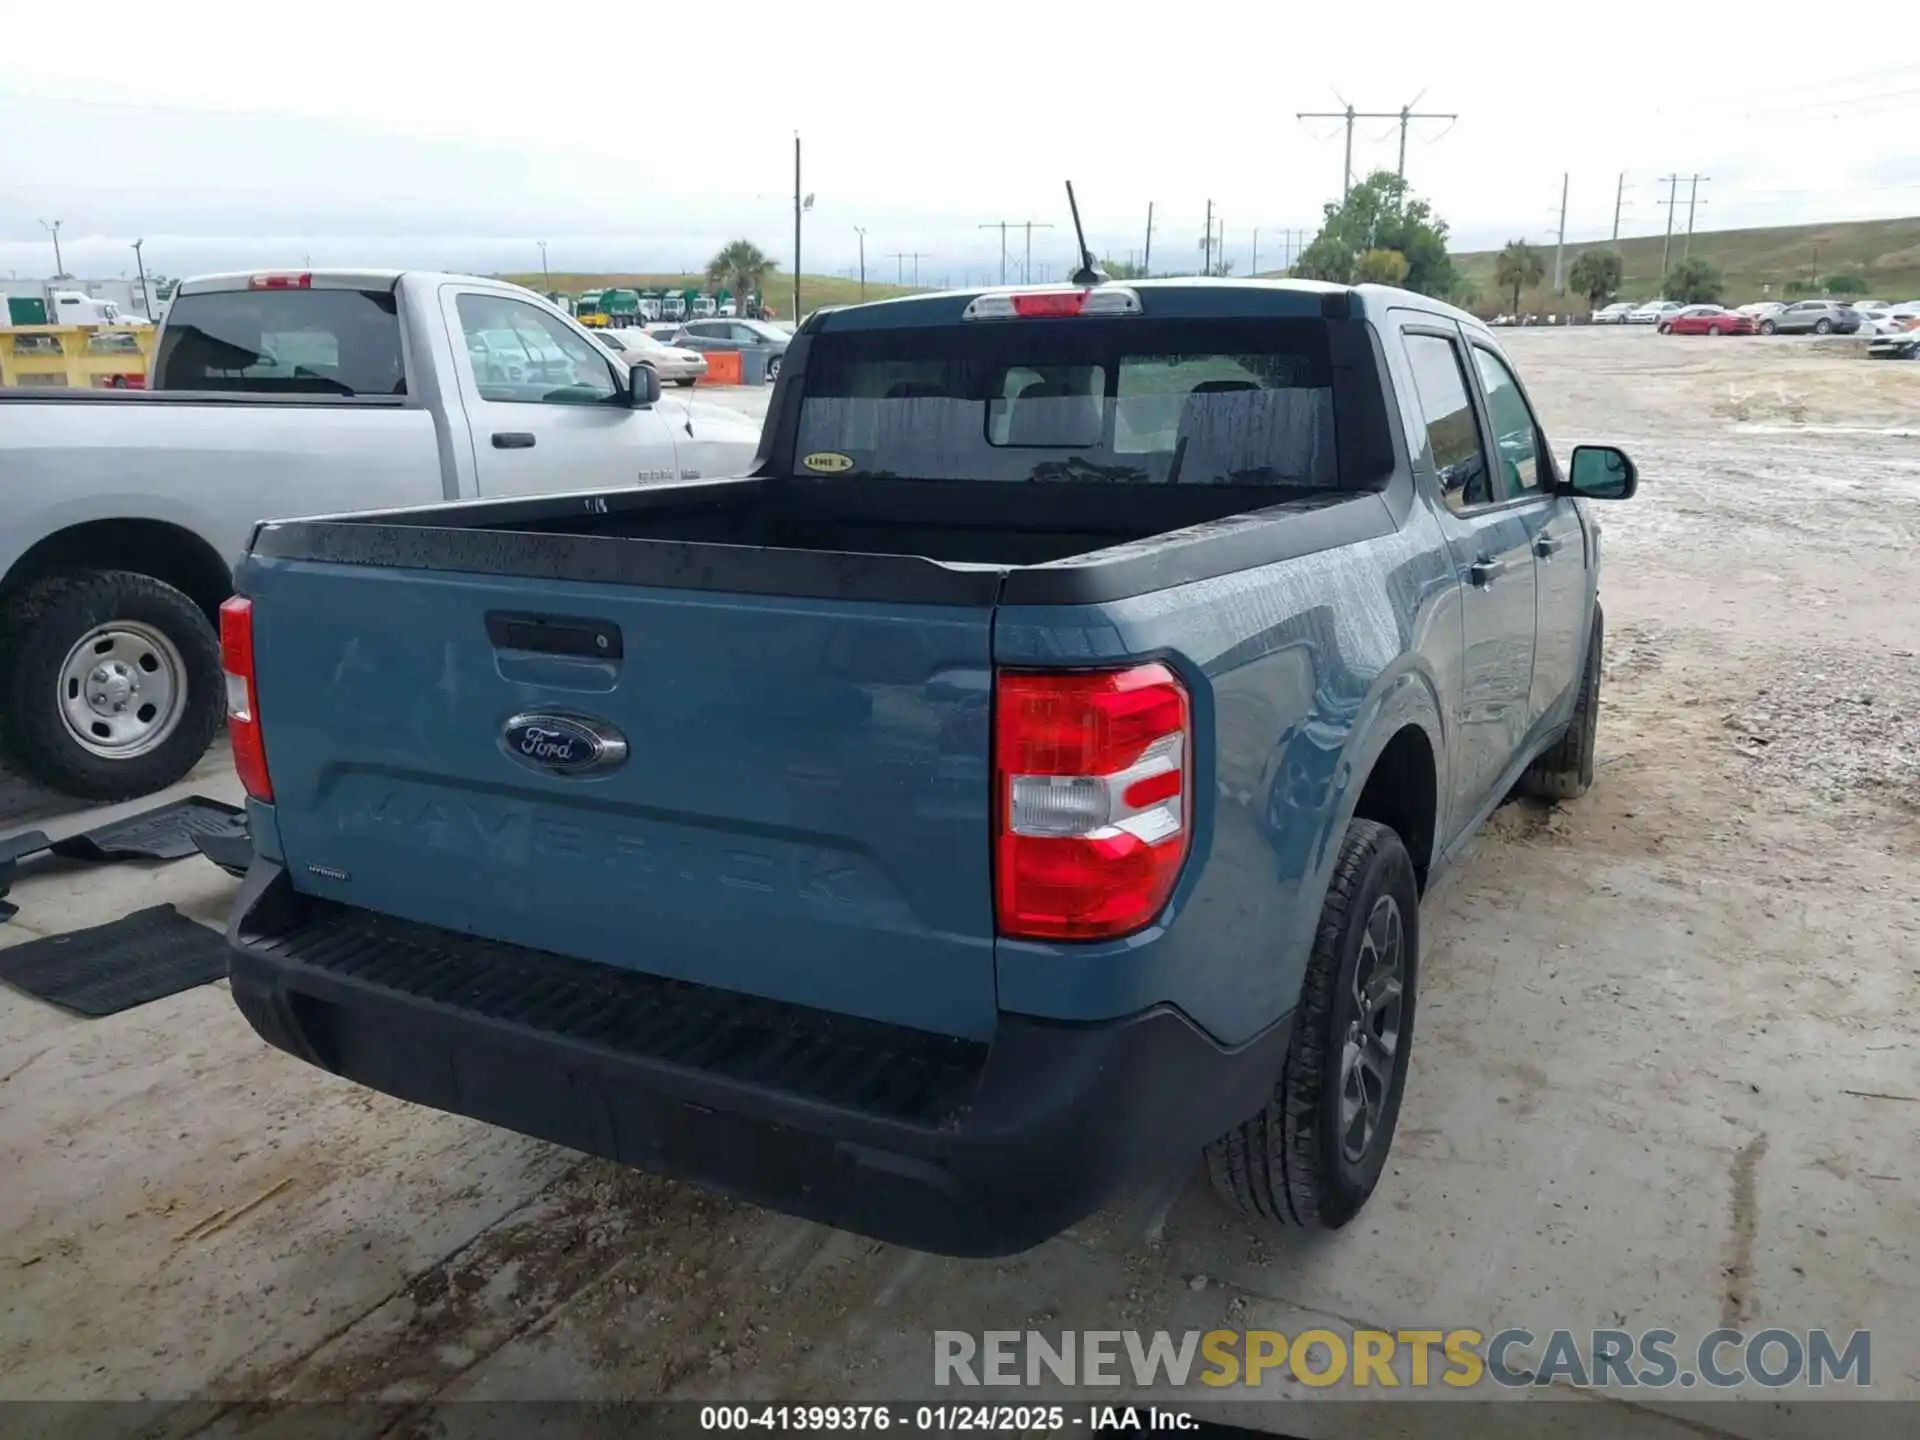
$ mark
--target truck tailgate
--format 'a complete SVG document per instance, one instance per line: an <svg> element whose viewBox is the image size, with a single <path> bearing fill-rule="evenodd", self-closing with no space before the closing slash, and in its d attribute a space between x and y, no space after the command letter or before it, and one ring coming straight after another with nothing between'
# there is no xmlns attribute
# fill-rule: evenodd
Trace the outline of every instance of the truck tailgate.
<svg viewBox="0 0 1920 1440"><path fill-rule="evenodd" d="M255 558L248 567L260 709L281 845L292 881L302 891L357 907L615 966L954 1035L987 1037L995 1022L988 760L991 608L845 602L544 581ZM625 759L571 770L543 768L594 753L579 724L603 740L625 740Z"/></svg>

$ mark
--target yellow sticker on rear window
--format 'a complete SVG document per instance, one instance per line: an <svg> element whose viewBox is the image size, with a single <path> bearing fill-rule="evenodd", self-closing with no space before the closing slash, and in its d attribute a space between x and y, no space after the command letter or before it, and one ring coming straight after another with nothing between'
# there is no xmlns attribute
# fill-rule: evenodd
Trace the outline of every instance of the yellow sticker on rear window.
<svg viewBox="0 0 1920 1440"><path fill-rule="evenodd" d="M805 456L800 463L806 468L817 473L841 473L854 468L855 462L852 457L834 452L815 452Z"/></svg>

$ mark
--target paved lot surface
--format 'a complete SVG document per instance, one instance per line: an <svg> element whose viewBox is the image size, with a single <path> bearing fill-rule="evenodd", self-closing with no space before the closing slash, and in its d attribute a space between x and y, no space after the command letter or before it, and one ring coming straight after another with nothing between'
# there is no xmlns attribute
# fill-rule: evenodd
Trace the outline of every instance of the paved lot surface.
<svg viewBox="0 0 1920 1440"><path fill-rule="evenodd" d="M1689 1341L1718 1325L1873 1328L1874 1393L1920 1400L1920 1103L1920 1071L1920 441L1891 431L1920 427L1920 366L1867 365L1842 346L1589 332L1514 332L1508 341L1559 445L1604 438L1632 448L1646 476L1638 502L1604 509L1609 646L1599 785L1566 809L1508 806L1427 907L1421 1028L1394 1161L1370 1210L1337 1237L1262 1238L1219 1211L1196 1173L1175 1174L1028 1256L993 1264L933 1260L743 1207L337 1083L260 1044L217 984L104 1021L78 1022L0 990L0 1397L16 1398L905 1397L928 1393L932 1330L1341 1325L1673 1328ZM165 900L217 922L234 884L198 858L166 866L36 867L17 883L0 947ZM1724 1404L1676 1421L1645 1393L1531 1411L1525 1434L1832 1434L1833 1417ZM1388 1434L1351 1404L1321 1404L1284 1422L1304 1434ZM18 787L0 793L0 831L50 808ZM216 753L185 792L237 794ZM41 823L57 836L93 820L58 813Z"/></svg>

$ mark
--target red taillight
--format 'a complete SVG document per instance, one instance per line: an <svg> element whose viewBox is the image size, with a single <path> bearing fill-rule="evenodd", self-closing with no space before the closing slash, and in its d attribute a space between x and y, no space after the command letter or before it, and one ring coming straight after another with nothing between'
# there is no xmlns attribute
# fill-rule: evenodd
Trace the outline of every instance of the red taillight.
<svg viewBox="0 0 1920 1440"><path fill-rule="evenodd" d="M249 289L311 289L312 275L306 271L298 273L277 273L255 274L249 278Z"/></svg>
<svg viewBox="0 0 1920 1440"><path fill-rule="evenodd" d="M224 602L220 610L220 633L222 660L228 700L228 724L235 769L249 797L271 804L274 797L268 770L254 679L254 657L251 600L237 595Z"/></svg>
<svg viewBox="0 0 1920 1440"><path fill-rule="evenodd" d="M1119 937L1149 925L1169 899L1188 850L1190 709L1186 688L1165 665L1150 664L1119 671L999 671L995 683L996 920L1000 934L1017 938L1083 940Z"/></svg>

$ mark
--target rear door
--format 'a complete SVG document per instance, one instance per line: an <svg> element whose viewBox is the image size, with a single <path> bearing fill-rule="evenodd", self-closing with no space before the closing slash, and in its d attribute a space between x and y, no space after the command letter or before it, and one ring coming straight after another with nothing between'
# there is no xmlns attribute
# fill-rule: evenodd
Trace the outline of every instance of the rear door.
<svg viewBox="0 0 1920 1440"><path fill-rule="evenodd" d="M481 496L495 497L652 483L678 478L672 429L656 409L633 409L625 398L624 363L541 307L495 290L451 284L442 287L441 304L455 347L455 364L472 440Z"/></svg>
<svg viewBox="0 0 1920 1440"><path fill-rule="evenodd" d="M1462 682L1453 727L1452 773L1458 778L1452 824L1455 828L1480 810L1524 741L1530 722L1530 700L1535 638L1535 581L1530 529L1525 516L1509 502L1500 467L1491 460L1475 402L1469 359L1458 327L1436 323L1407 326L1404 342L1425 427L1423 457L1444 499L1438 515L1459 575L1464 636Z"/></svg>
<svg viewBox="0 0 1920 1440"><path fill-rule="evenodd" d="M256 561L250 577L261 701L283 850L297 889L362 908L639 971L948 1034L988 1037L995 1019L988 800L989 607L882 604L507 579L457 573ZM601 764L558 769L546 762L584 727L602 741Z"/></svg>

